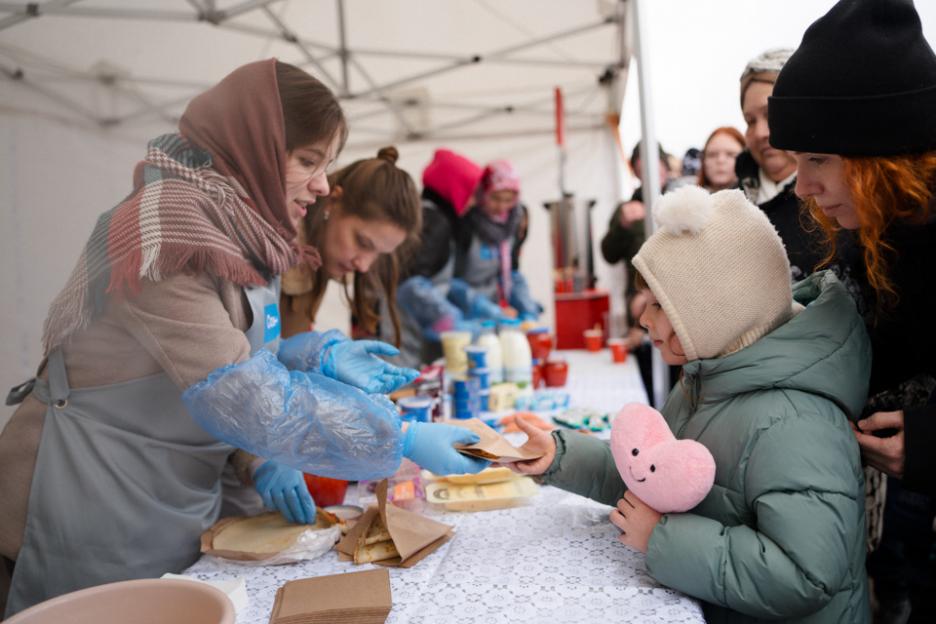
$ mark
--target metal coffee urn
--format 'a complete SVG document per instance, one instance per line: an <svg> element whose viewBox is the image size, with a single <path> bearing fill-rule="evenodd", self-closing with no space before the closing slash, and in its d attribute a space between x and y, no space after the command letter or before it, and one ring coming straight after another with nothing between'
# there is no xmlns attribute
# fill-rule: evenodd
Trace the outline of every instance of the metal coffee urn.
<svg viewBox="0 0 936 624"><path fill-rule="evenodd" d="M608 292L595 289L594 253L591 232L591 211L596 202L592 199L577 199L571 194L566 193L561 200L543 203L550 214L551 236L553 254L557 349L571 349L584 348L584 330L600 327L606 338L609 304Z"/></svg>

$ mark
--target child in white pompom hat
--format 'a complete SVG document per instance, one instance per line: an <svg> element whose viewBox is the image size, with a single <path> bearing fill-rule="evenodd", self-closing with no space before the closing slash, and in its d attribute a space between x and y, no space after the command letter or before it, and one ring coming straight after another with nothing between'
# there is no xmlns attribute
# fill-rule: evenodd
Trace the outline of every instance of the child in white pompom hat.
<svg viewBox="0 0 936 624"><path fill-rule="evenodd" d="M711 194L697 187L682 187L659 199L652 213L658 228L633 259L649 303L640 319L667 364L683 364L683 374L661 411L676 438L697 440L711 452L717 465L714 486L702 502L687 513L658 514L626 489L606 443L568 430L549 434L520 424L529 437L526 447L546 453L541 459L512 465L518 472L540 475L544 482L616 506L610 515L623 543L646 553L646 568L658 581L702 600L708 621L741 622L778 618L788 622L869 622L865 558L864 483L858 448L847 419L857 419L864 404L870 370L870 347L863 323L845 289L830 272L819 272L791 287L788 260L778 234L764 214L735 189Z"/></svg>

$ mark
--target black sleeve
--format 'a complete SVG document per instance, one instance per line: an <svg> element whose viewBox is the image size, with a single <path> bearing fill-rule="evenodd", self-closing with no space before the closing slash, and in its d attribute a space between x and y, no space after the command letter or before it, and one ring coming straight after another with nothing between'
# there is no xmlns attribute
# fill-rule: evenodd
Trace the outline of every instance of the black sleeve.
<svg viewBox="0 0 936 624"><path fill-rule="evenodd" d="M619 217L620 210L616 208L609 222L608 230L601 242L601 250L604 258L609 264L614 264L623 260L628 263L633 256L638 252L645 239L644 221L636 221L626 228L621 225Z"/></svg>
<svg viewBox="0 0 936 624"><path fill-rule="evenodd" d="M519 206L521 211L521 216L519 220L515 234L515 242L511 252L511 259L512 271L519 271L519 260L520 250L527 238L529 225L529 212L526 206L522 202Z"/></svg>
<svg viewBox="0 0 936 624"><path fill-rule="evenodd" d="M405 272L407 277L417 276L432 277L444 268L451 254L452 227L448 218L439 211L434 209L423 210L423 225L421 235L420 245L413 253L409 270Z"/></svg>
<svg viewBox="0 0 936 624"><path fill-rule="evenodd" d="M936 496L936 455L933 451L936 444L936 396L934 395L927 406L904 411L904 429L905 461L903 481L903 485L908 489Z"/></svg>

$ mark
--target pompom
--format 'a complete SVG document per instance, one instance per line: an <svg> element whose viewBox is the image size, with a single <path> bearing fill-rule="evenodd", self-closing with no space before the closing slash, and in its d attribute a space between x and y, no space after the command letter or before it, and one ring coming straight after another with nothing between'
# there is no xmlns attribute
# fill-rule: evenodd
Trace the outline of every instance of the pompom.
<svg viewBox="0 0 936 624"><path fill-rule="evenodd" d="M658 201L653 211L654 221L659 229L676 235L687 234L698 234L710 219L715 209L712 197L707 191L697 186L683 186L662 196Z"/></svg>

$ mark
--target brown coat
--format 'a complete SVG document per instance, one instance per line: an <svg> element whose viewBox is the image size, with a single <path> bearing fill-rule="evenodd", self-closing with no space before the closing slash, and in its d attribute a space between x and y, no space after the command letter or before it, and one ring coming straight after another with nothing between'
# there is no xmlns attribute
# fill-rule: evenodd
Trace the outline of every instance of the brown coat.
<svg viewBox="0 0 936 624"><path fill-rule="evenodd" d="M77 388L126 382L164 371L181 391L221 366L242 361L249 357L250 346L244 333L251 323L251 312L242 287L205 275L177 275L158 282L144 282L141 292L132 298L112 299L99 317L86 329L76 334L64 348L64 357L70 385ZM30 488L46 409L46 405L30 394L15 412L0 436L0 532L0 555L15 560L22 544Z"/></svg>

